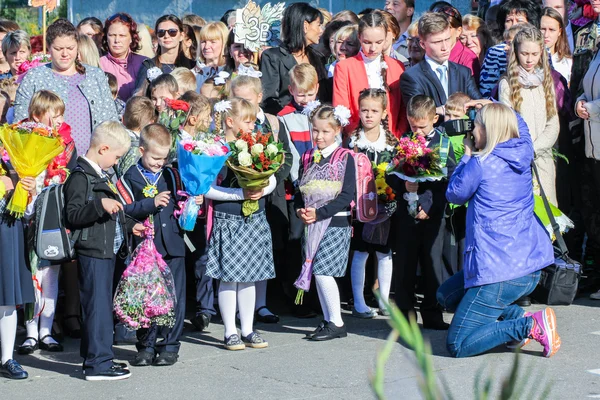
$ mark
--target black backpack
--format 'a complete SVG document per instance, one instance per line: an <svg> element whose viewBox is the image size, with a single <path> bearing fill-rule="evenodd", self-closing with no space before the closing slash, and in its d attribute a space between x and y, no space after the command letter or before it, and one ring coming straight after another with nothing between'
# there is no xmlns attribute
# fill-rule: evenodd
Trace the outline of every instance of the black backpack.
<svg viewBox="0 0 600 400"><path fill-rule="evenodd" d="M75 255L75 251L74 247L81 234L81 229L73 232L66 228L65 207L63 188L63 183L46 187L38 196L35 203L35 215L31 227L33 231L33 241L35 252L39 259L51 261L54 264L71 261ZM87 180L86 199L86 203L93 201L92 192L92 187L96 184L98 180L86 174L81 167L77 166L71 173L81 173L85 175Z"/></svg>

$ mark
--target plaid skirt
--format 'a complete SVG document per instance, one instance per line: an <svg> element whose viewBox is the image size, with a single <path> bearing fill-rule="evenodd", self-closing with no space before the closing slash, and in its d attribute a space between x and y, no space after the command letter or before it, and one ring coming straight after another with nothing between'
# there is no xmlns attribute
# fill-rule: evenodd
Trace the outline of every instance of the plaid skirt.
<svg viewBox="0 0 600 400"><path fill-rule="evenodd" d="M352 233L352 227L328 227L320 243L313 261L313 275L319 275L337 277L341 277L345 276L349 255L350 244ZM304 237L303 240L303 258L306 259L305 252Z"/></svg>
<svg viewBox="0 0 600 400"><path fill-rule="evenodd" d="M249 218L215 211L213 226L207 253L208 257L206 269L207 276L226 282L254 282L271 279L275 277L271 231L264 212L256 213Z"/></svg>

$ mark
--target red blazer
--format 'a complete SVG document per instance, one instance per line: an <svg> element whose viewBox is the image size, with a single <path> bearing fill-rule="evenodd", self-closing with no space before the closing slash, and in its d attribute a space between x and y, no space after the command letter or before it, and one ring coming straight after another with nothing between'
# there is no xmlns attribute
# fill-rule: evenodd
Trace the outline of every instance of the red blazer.
<svg viewBox="0 0 600 400"><path fill-rule="evenodd" d="M360 121L358 100L360 92L364 89L369 87L367 72L360 52L358 55L336 63L333 82L333 102L334 106L343 105L349 108L351 112L350 124L343 130L346 134L350 133L358 127ZM398 137L409 130L406 115L406 109L402 99L400 88L400 77L404 71L404 66L401 62L386 56L385 61L388 66L387 77L387 83L389 87L387 111L390 131Z"/></svg>

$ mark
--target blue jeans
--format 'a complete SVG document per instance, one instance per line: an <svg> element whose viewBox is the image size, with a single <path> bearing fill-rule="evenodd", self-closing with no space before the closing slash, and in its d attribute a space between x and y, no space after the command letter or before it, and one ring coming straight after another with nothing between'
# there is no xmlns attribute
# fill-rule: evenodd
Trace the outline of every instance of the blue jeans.
<svg viewBox="0 0 600 400"><path fill-rule="evenodd" d="M524 310L513 303L520 298L531 293L537 285L540 277L540 271L529 274L523 277L507 281L464 289L464 271L460 271L440 286L437 295L438 302L449 311L456 311L448 332L447 347L453 357L466 357L480 354L486 351L511 341L519 341L528 337L533 325L532 317L523 318Z"/></svg>

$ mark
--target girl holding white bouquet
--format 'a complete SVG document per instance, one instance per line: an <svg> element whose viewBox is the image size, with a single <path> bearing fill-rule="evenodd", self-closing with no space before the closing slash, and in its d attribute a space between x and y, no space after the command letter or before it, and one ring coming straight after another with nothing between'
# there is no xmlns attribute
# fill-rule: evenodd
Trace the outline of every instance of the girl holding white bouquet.
<svg viewBox="0 0 600 400"><path fill-rule="evenodd" d="M275 189L276 180L273 174L269 179L267 188L256 190L242 189L235 174L231 168L224 168L205 197L212 200L212 206L209 210L207 236L209 240L208 248L207 275L220 281L218 299L225 330L224 345L227 350L242 350L247 346L255 348L266 348L268 344L253 328L255 297L255 282L275 278L275 272L272 253L272 242L270 229L265 216L265 197ZM256 119L257 109L248 101L238 98L220 102L215 105L215 126L223 131L226 141L234 144L235 151L232 157L237 157L236 163L241 166L253 166L252 154L279 150L269 145L265 146L259 143L252 146L237 136L252 135ZM256 201L259 209L249 216L244 215L244 200ZM241 326L241 339L238 334L235 319L238 307Z"/></svg>

